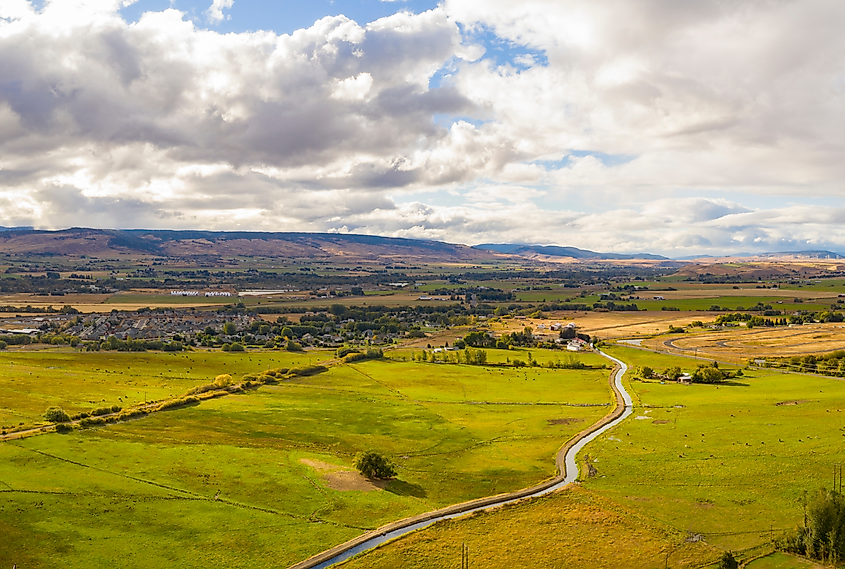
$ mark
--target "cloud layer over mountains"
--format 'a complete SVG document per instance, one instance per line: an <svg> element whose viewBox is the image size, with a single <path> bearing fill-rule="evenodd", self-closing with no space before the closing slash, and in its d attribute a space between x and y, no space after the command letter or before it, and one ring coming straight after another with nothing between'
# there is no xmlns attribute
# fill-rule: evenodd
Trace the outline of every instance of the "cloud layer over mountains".
<svg viewBox="0 0 845 569"><path fill-rule="evenodd" d="M136 24L120 17L121 0L48 0L39 11L26 0L0 2L0 225L10 225L342 231L440 239L468 243L503 241L563 244L614 251L692 252L844 247L845 106L845 4L831 0L750 0L745 2L652 0L447 1L422 14L401 13L363 25L343 17L327 17L288 36L269 31L222 34L196 25L177 9L145 13ZM232 3L214 1L215 16Z"/></svg>

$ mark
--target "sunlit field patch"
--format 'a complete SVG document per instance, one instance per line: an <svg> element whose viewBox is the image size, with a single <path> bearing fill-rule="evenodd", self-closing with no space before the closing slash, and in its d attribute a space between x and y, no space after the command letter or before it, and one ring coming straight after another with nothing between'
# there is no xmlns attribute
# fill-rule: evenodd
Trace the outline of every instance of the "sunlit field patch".
<svg viewBox="0 0 845 569"><path fill-rule="evenodd" d="M610 410L609 369L575 370L521 369L388 361L335 366L325 373L291 380L114 425L75 431L67 435L50 434L0 444L0 526L9 530L0 544L0 564L12 565L28 558L31 565L73 567L103 565L133 567L154 562L179 567L235 566L276 567L288 565L384 523L468 499L521 489L555 474L554 457L563 442ZM351 471L356 453L373 448L395 461L399 476L374 490L340 487L314 465L330 465L340 471ZM215 355L206 371L254 372L279 365L277 352ZM147 370L172 369L174 376L187 376L195 360L154 356L126 354L109 364ZM61 366L106 365L101 359L125 354L64 354ZM46 377L49 360L37 375ZM196 381L208 381L204 371Z"/></svg>

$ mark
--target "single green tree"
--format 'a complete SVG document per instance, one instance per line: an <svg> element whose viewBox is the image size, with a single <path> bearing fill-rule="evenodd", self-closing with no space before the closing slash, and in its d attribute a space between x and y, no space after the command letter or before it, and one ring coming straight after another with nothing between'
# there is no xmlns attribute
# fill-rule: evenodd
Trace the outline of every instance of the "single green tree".
<svg viewBox="0 0 845 569"><path fill-rule="evenodd" d="M237 333L237 327L235 323L230 321L225 323L222 330L224 335L233 335Z"/></svg>
<svg viewBox="0 0 845 569"><path fill-rule="evenodd" d="M739 565L737 561L733 555L730 551L725 551L722 555L719 565L719 569L738 569Z"/></svg>
<svg viewBox="0 0 845 569"><path fill-rule="evenodd" d="M702 383L709 384L718 383L724 381L725 377L722 371L711 365L702 364L692 373L692 381L695 383Z"/></svg>
<svg viewBox="0 0 845 569"><path fill-rule="evenodd" d="M396 471L394 466L391 461L380 454L372 451L360 454L356 459L355 465L361 474L371 479L387 479L396 476Z"/></svg>
<svg viewBox="0 0 845 569"><path fill-rule="evenodd" d="M671 367L665 370L663 375L667 377L667 378L671 380L676 381L681 377L682 373L681 368L677 366Z"/></svg>

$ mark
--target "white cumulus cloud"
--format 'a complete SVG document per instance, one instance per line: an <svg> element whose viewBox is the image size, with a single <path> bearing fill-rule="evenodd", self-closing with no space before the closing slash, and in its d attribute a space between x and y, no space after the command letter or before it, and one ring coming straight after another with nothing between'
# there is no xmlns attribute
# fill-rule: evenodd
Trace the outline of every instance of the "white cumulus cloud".
<svg viewBox="0 0 845 569"><path fill-rule="evenodd" d="M222 12L224 11L222 10L231 8L234 4L234 0L214 0L206 12L206 16L211 23L219 23L226 19L230 18Z"/></svg>
<svg viewBox="0 0 845 569"><path fill-rule="evenodd" d="M745 2L650 0L524 0L446 0L437 8L417 15L405 10L365 25L341 16L326 17L288 35L265 31L221 34L198 26L176 9L145 13L137 23L127 23L118 12L126 0L47 0L39 10L26 0L4 0L0 10L0 224L297 229L364 232L468 242L521 241L621 250L679 251L814 246L845 247L839 208L845 176L845 34L845 4L832 0L751 0ZM215 0L205 14L212 25L223 21L234 0Z"/></svg>

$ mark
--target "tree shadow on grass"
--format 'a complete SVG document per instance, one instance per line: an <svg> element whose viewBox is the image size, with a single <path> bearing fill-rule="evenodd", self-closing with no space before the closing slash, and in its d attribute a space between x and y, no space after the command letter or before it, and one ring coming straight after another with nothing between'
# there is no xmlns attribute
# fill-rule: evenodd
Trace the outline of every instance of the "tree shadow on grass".
<svg viewBox="0 0 845 569"><path fill-rule="evenodd" d="M388 481L384 489L386 491L401 496L410 496L418 498L427 498L427 493L423 487L418 484L414 484L401 480L393 479Z"/></svg>
<svg viewBox="0 0 845 569"><path fill-rule="evenodd" d="M725 380L727 381L723 381L716 384L718 386L735 386L748 387L751 385L750 384L737 381L729 380Z"/></svg>

